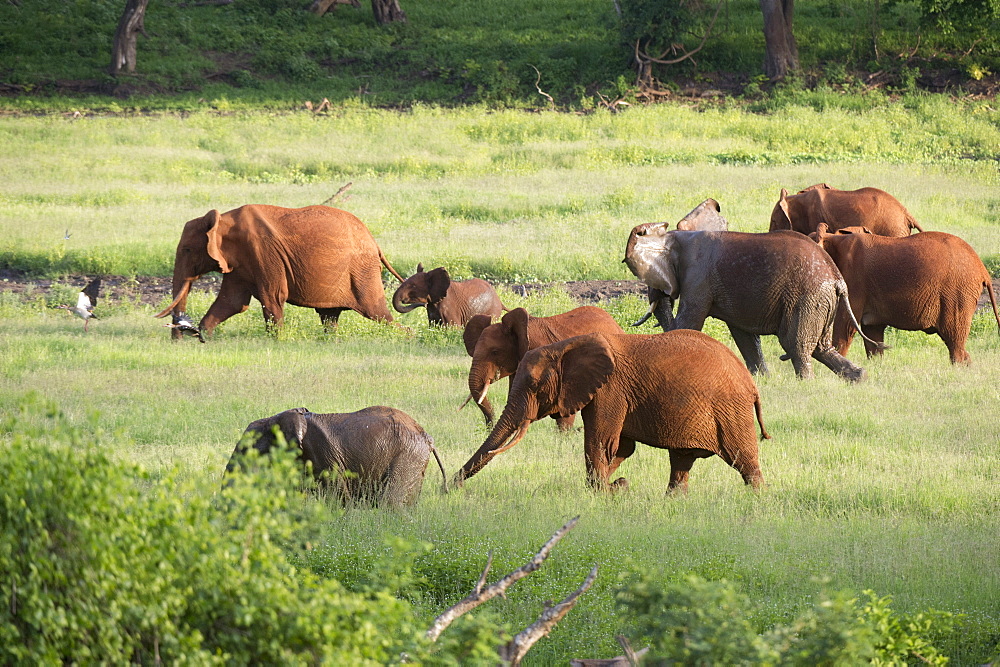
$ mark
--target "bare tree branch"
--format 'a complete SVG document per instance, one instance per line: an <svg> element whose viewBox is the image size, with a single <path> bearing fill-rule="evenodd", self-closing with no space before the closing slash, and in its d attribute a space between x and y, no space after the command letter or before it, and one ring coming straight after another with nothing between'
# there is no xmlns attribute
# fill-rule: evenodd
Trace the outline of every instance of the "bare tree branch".
<svg viewBox="0 0 1000 667"><path fill-rule="evenodd" d="M430 640L435 641L446 628L456 619L487 601L497 596L505 596L508 588L517 581L527 576L538 569L548 556L552 549L562 538L565 534L575 526L580 517L576 516L554 533L551 537L532 558L528 563L505 576L495 583L484 588L486 577L492 561L492 554L476 586L475 590L462 600L437 617L425 636Z"/></svg>
<svg viewBox="0 0 1000 667"><path fill-rule="evenodd" d="M645 53L640 53L638 39L634 48L637 61L642 62L642 61L668 65L672 64L676 64L690 58L702 49L713 31L715 23L725 0L720 0L713 15L712 19L704 34L701 42L694 50L685 53L678 58L670 60L662 60L668 51L664 51L659 58L654 58Z"/></svg>
<svg viewBox="0 0 1000 667"><path fill-rule="evenodd" d="M530 65L535 71L537 76L535 84L536 89L540 94L548 99L551 108L555 109L555 104L554 100L552 96L542 90L539 85L541 76L539 71L534 65Z"/></svg>
<svg viewBox="0 0 1000 667"><path fill-rule="evenodd" d="M579 597L590 588L598 573L598 565L595 565L579 588L568 596L561 602L546 609L539 617L537 621L518 634L504 647L500 651L500 657L514 667L519 665L524 656L536 642L547 635L554 627L575 605Z"/></svg>
<svg viewBox="0 0 1000 667"><path fill-rule="evenodd" d="M322 205L329 206L337 202L341 197L348 189L352 187L353 182L349 182L344 185L332 196L323 202ZM345 200L350 197L345 197Z"/></svg>

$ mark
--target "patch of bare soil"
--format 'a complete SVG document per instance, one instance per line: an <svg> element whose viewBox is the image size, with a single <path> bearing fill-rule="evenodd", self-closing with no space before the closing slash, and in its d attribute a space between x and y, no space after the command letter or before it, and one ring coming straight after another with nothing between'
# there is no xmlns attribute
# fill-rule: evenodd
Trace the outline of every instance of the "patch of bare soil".
<svg viewBox="0 0 1000 667"><path fill-rule="evenodd" d="M590 280L540 283L516 283L508 286L515 291L524 295L556 288L564 288L574 301L584 304L594 304L628 295L646 296L646 286L638 280ZM100 298L112 301L138 301L153 307L161 307L165 297L171 297L171 277L144 277L102 276L101 293ZM81 290L94 276L73 275L60 280L42 279L31 279L16 271L0 269L0 291L26 295L48 294L55 285L78 286ZM222 278L216 276L205 276L196 285L198 289L216 290ZM984 292L979 299L979 308L988 307L989 301L988 295ZM994 278L994 291L1000 299L1000 278Z"/></svg>

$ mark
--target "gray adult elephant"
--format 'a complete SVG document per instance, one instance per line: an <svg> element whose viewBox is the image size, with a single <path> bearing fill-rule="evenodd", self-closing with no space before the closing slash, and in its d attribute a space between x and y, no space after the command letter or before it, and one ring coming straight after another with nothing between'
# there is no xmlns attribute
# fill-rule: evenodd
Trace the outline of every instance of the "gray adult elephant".
<svg viewBox="0 0 1000 667"><path fill-rule="evenodd" d="M499 317L505 309L497 293L490 283L481 279L454 281L443 266L424 272L422 263L417 266L415 274L405 279L395 292L391 301L396 312L407 313L420 306L426 307L428 321L432 324L464 327L473 316L483 315L493 319Z"/></svg>
<svg viewBox="0 0 1000 667"><path fill-rule="evenodd" d="M242 467L242 457L251 446L262 454L267 454L276 444L275 427L281 432L287 443L297 443L302 461L312 463L312 473L331 489L343 502L362 501L399 507L415 503L420 493L430 455L434 455L445 481L445 473L432 439L415 420L400 410L383 406L373 406L351 413L313 413L305 408L292 409L253 422L247 426L226 467L227 474Z"/></svg>
<svg viewBox="0 0 1000 667"><path fill-rule="evenodd" d="M759 336L775 334L800 379L813 376L812 357L846 380L860 381L865 371L838 353L832 343L833 322L840 302L849 309L846 283L830 257L805 235L788 231L754 234L736 232L668 231L666 223L648 223L636 226L630 233L624 261L635 276L666 295L666 307L652 306L665 329L701 329L707 316L725 321L751 373L767 373ZM671 305L679 298L680 302L675 319Z"/></svg>

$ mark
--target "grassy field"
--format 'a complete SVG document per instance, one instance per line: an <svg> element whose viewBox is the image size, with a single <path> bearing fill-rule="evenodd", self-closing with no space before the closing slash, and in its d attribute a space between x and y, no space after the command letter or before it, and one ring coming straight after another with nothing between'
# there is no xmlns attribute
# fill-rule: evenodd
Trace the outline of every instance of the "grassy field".
<svg viewBox="0 0 1000 667"><path fill-rule="evenodd" d="M671 106L589 116L419 109L407 113L361 110L330 114L62 118L1 118L0 261L41 274L166 275L182 222L213 208L225 210L250 201L295 206L321 202L351 181L345 206L366 221L394 266L407 275L417 262L506 281L629 278L620 262L628 230L639 222L677 219L706 197L716 197L735 230L762 231L781 187L795 189L822 181L843 188L877 185L895 194L925 227L960 234L994 265L1000 253L1000 179L993 156L1000 154L996 111L918 99L858 116L846 111L797 108L773 115L694 111ZM972 365L952 368L939 338L894 331L885 358L869 362L857 344L849 356L869 370L868 382L848 386L820 367L814 381L798 382L772 339L764 342L773 375L758 379L771 440L760 445L767 490L752 495L720 459L696 463L687 497L664 497L669 467L666 454L644 446L621 468L632 488L615 498L594 497L584 486L581 431L560 435L549 420L534 425L523 443L494 461L460 491L443 497L431 468L419 505L404 513L352 510L324 529L309 566L350 583L392 535L435 545L416 562L425 582L415 603L427 619L469 593L491 549L497 576L522 564L567 518L583 517L542 569L484 610L516 630L578 586L594 562L601 568L597 583L556 630L529 654L530 664L563 664L571 657L609 657L620 652L613 637L622 630L612 597L621 575L638 569L670 582L690 572L735 582L760 605L753 620L762 628L788 619L826 588L891 595L902 612L933 608L965 614L963 629L941 640L956 664L982 664L995 654L1000 635L999 466L1000 338L991 314L978 314L969 346ZM459 409L469 364L458 332L428 328L421 310L400 317L412 335L346 314L337 334L324 335L312 310L290 308L280 336L265 336L257 308L220 326L210 344L174 343L142 302L103 302L88 335L76 319L50 307L75 289L66 280L60 294L19 296L0 290L0 411L12 415L34 395L49 399L112 452L161 475L179 465L182 475L214 488L241 431L256 418L301 405L318 412L348 411L379 403L409 412L434 437L449 474L461 466L487 435L477 411ZM501 286L503 301L543 316L575 305L559 287L525 298ZM603 305L625 326L645 310L641 299L628 296ZM188 310L200 316L214 297L199 291ZM25 410L23 428L45 421L42 412ZM712 321L706 331L732 345L720 323Z"/></svg>

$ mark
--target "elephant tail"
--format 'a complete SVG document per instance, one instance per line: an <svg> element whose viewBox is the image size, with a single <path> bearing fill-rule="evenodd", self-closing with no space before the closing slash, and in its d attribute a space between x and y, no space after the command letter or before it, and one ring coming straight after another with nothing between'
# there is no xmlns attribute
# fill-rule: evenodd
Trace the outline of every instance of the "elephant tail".
<svg viewBox="0 0 1000 667"><path fill-rule="evenodd" d="M391 265L383 253L380 247L376 246L378 250L379 259L382 264L392 275L398 279L400 283L404 282L403 278Z"/></svg>
<svg viewBox="0 0 1000 667"><path fill-rule="evenodd" d="M985 271L986 275L984 282L984 286L989 296L990 300L998 327L998 332L1000 332L1000 313L998 313L997 301L996 298L992 283L992 277L988 271Z"/></svg>
<svg viewBox="0 0 1000 667"><path fill-rule="evenodd" d="M759 394L755 399L755 408L756 418L760 427L762 440L766 439L770 441L771 437L764 425L762 417L762 408Z"/></svg>
<svg viewBox="0 0 1000 667"><path fill-rule="evenodd" d="M914 229L918 232L922 232L924 231L920 224L918 223L908 211L905 211L905 215L906 221L909 226L911 230Z"/></svg>
<svg viewBox="0 0 1000 667"><path fill-rule="evenodd" d="M845 281L842 279L837 282L835 287L839 302L841 302L849 317L852 324L862 338L872 344L878 351L883 351L891 348L883 342L877 342L867 337L862 330L860 325L850 305L847 286Z"/></svg>
<svg viewBox="0 0 1000 667"><path fill-rule="evenodd" d="M433 440L428 437L428 446L435 459L436 460L442 475L443 485L443 493L447 494L448 492L447 477L437 450L433 445Z"/></svg>

